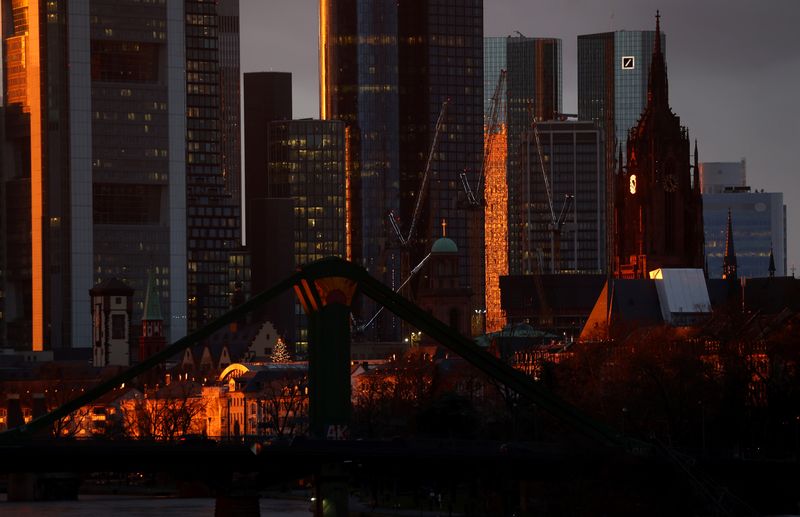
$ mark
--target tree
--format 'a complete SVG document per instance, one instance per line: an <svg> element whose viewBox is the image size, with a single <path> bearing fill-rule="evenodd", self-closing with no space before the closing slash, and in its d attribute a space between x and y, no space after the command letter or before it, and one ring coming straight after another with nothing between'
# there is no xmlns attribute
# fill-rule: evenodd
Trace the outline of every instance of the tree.
<svg viewBox="0 0 800 517"><path fill-rule="evenodd" d="M127 435L134 438L146 438L171 441L192 432L198 432L202 430L202 418L205 408L205 402L197 392L197 384L186 381L184 382L175 382L164 388L147 392L144 397L133 399L125 402L122 407L123 423Z"/></svg>
<svg viewBox="0 0 800 517"><path fill-rule="evenodd" d="M291 361L291 357L288 350L287 346L283 339L279 337L274 347L271 355L271 359L273 363L287 363Z"/></svg>

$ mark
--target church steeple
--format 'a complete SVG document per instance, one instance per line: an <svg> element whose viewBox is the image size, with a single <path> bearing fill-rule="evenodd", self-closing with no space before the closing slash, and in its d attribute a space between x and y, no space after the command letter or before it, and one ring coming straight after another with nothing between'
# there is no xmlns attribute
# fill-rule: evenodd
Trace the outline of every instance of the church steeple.
<svg viewBox="0 0 800 517"><path fill-rule="evenodd" d="M694 147L694 151L693 174L693 186L695 191L701 192L700 178L699 159L697 140L695 138Z"/></svg>
<svg viewBox="0 0 800 517"><path fill-rule="evenodd" d="M660 14L658 10L656 13L656 24L654 48L650 68L648 88L648 104L659 104L668 105L668 90L666 66L661 46Z"/></svg>
<svg viewBox="0 0 800 517"><path fill-rule="evenodd" d="M776 270L774 257L772 245L771 246L770 250L769 265L769 270L768 268L769 276L770 278L774 278Z"/></svg>
<svg viewBox="0 0 800 517"><path fill-rule="evenodd" d="M737 263L735 254L732 225L732 216L729 208L728 212L725 253L723 260L723 268L722 279L737 279Z"/></svg>

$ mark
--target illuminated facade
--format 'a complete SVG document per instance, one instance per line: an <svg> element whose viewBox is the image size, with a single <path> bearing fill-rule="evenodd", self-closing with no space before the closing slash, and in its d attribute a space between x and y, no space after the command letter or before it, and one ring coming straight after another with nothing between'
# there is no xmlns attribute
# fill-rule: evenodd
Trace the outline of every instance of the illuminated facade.
<svg viewBox="0 0 800 517"><path fill-rule="evenodd" d="M694 151L694 167L689 164L690 148L688 130L681 125L680 118L671 111L668 100L668 84L665 60L661 48L659 17L657 13L656 33L647 91L647 105L636 126L628 133L626 168L620 168L615 176L614 209L614 237L615 247L614 274L620 278L646 278L649 271L661 268L704 268L703 210L700 186L697 146Z"/></svg>
<svg viewBox="0 0 800 517"><path fill-rule="evenodd" d="M188 267L186 283L188 298L188 330L194 330L224 313L230 306L227 272L230 253L239 247L241 240L239 85L239 17L238 0L221 0L214 2L202 0L185 0L186 41L186 167L187 251Z"/></svg>
<svg viewBox="0 0 800 517"><path fill-rule="evenodd" d="M346 249L345 213L345 124L340 121L306 120L274 121L269 125L268 175L267 182L269 198L291 198L294 202L294 263L301 265L331 256L344 257ZM308 340L305 316L300 306L296 303L296 313L297 328L295 336L298 349L302 351Z"/></svg>
<svg viewBox="0 0 800 517"><path fill-rule="evenodd" d="M606 270L606 208L605 203L606 181L603 154L603 133L593 121L552 121L538 124L542 154L552 193L553 210L556 218L562 213L567 196L573 196L562 227L559 241L551 243L551 231L552 219L534 138L525 139L527 157L523 156L521 181L515 185L519 198L519 211L512 216L521 230L521 241L518 253L522 260L522 274L541 272L599 273Z"/></svg>
<svg viewBox="0 0 800 517"><path fill-rule="evenodd" d="M484 37L484 117L488 116L492 96L496 87L500 70L507 70L507 83L501 94L505 98L507 107L499 118L507 123L508 214L512 214L509 224L508 247L508 259L510 271L520 274L524 268L521 254L523 231L520 222L513 217L521 211L522 198L517 186L524 181L524 136L530 125L530 112L540 121L553 120L562 112L562 44L560 39L548 38L532 38L521 36L507 37Z"/></svg>
<svg viewBox="0 0 800 517"><path fill-rule="evenodd" d="M11 310L5 310L10 345L36 350L69 347L91 347L92 335L89 289L107 278L118 277L134 289L133 321L140 319L148 270L152 270L169 300L170 333L173 338L185 334L185 282L186 260L184 209L185 148L184 5L176 0L146 3L130 0L75 0L43 3L23 0L2 1L6 139L14 163L4 175L6 196L21 196L13 212L18 227L6 229L8 241L29 238L29 245L6 249Z"/></svg>
<svg viewBox="0 0 800 517"><path fill-rule="evenodd" d="M494 332L502 329L507 321L501 308L500 277L508 274L509 265L508 260L508 191L506 177L507 139L507 129L503 123L494 134L486 133L486 150L485 225L486 259L485 269L486 303L486 332Z"/></svg>

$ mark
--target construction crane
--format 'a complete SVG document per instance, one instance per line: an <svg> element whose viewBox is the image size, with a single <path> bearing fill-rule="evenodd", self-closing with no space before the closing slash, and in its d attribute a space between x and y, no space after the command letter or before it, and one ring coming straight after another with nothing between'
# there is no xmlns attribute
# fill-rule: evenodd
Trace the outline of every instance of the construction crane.
<svg viewBox="0 0 800 517"><path fill-rule="evenodd" d="M501 131L501 125L498 119L500 114L507 74L506 70L500 69L499 76L491 100L491 104L487 122L485 150L481 168L478 177L476 189L472 189L465 170L459 175L463 187L466 194L468 203L470 207L482 207L485 203L483 188L487 170L491 156L491 151L494 147L493 146Z"/></svg>
<svg viewBox="0 0 800 517"><path fill-rule="evenodd" d="M409 275L394 292L400 293L405 286L411 281L413 277L417 275L433 254L429 252L411 271ZM384 309L386 307L381 306L373 316L364 324L356 327L356 332L363 332L371 326ZM354 319L350 320L354 322Z"/></svg>
<svg viewBox="0 0 800 517"><path fill-rule="evenodd" d="M538 159L545 189L550 218L548 225L548 230L550 234L550 248L551 254L550 258L551 274L560 269L560 256L561 234L567 216L574 200L573 194L565 194L563 205L558 217L556 217L553 199L553 194L545 165L540 138L530 99L527 104L528 114L531 128L535 141ZM530 221L528 221L528 227L526 231L530 231ZM530 158L527 161L529 170L530 165ZM530 169L527 173L530 178Z"/></svg>
<svg viewBox="0 0 800 517"><path fill-rule="evenodd" d="M403 246L407 246L412 239L422 205L422 201L424 197L433 159L437 146L439 137L443 126L449 99L446 99L442 104L436 124L425 167L416 201L414 210L408 232L406 236L404 236L398 224L396 215L391 210L387 215L391 226Z"/></svg>

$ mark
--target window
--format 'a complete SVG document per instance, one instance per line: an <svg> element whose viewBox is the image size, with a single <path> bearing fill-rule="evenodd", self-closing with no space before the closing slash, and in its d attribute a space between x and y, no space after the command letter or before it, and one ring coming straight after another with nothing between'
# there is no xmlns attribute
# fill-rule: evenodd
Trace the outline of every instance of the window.
<svg viewBox="0 0 800 517"><path fill-rule="evenodd" d="M125 328L126 316L122 314L113 314L111 323L112 339L125 339L125 335L126 333Z"/></svg>

